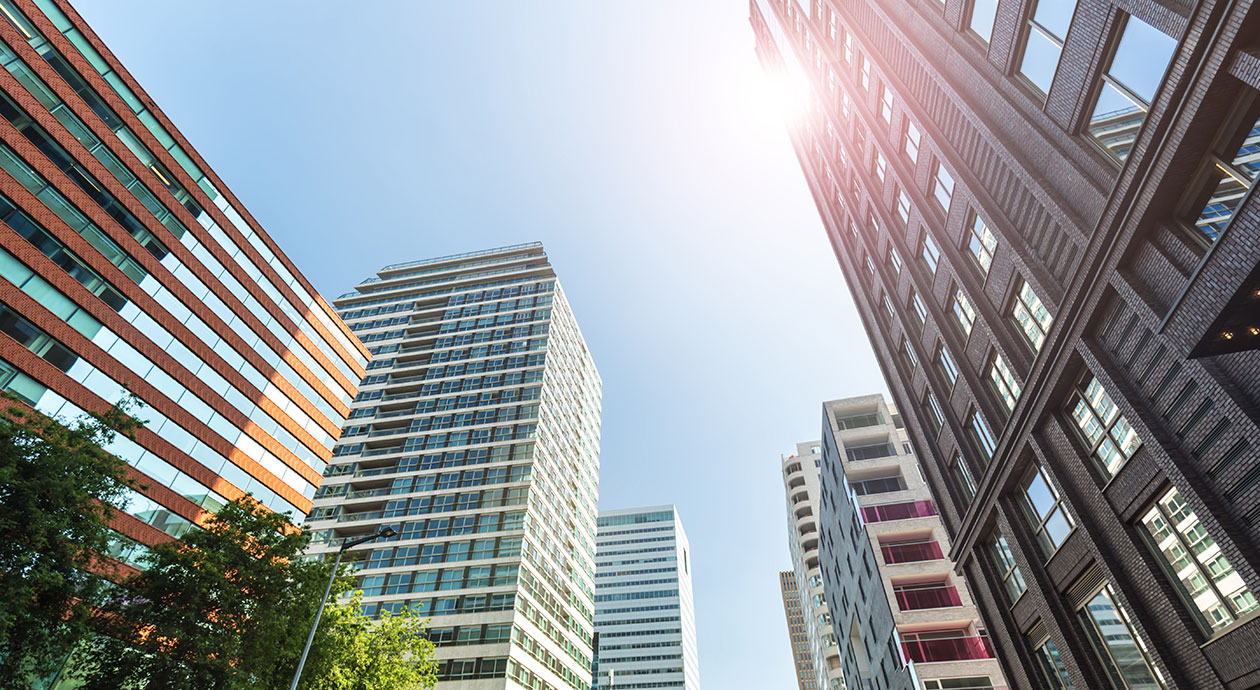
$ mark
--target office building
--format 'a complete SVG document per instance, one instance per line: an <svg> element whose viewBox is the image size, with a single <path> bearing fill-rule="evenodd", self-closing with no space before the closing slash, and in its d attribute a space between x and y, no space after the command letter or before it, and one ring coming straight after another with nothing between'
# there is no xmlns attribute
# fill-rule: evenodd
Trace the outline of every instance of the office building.
<svg viewBox="0 0 1260 690"><path fill-rule="evenodd" d="M839 646L831 615L824 592L819 548L818 530L822 450L820 442L797 443L797 453L780 457L785 493L789 551L801 604L805 635L813 668L811 673L814 683L811 687L820 690L844 690Z"/></svg>
<svg viewBox="0 0 1260 690"><path fill-rule="evenodd" d="M532 243L387 266L334 302L338 312L374 355L316 501L310 525L316 534L312 554L330 554L343 542L392 525L398 535L371 548L360 563L359 581L368 615L408 608L431 618L430 635L437 646L440 689L525 687L543 690L589 690L591 679L601 380L542 245Z"/></svg>
<svg viewBox="0 0 1260 690"><path fill-rule="evenodd" d="M802 602L794 571L781 571L779 575L780 584L789 636L790 647L799 690L818 690L813 660L812 649L807 636Z"/></svg>
<svg viewBox="0 0 1260 690"><path fill-rule="evenodd" d="M674 505L632 509L606 510L599 512L596 560L595 627L599 637L599 688L609 690L639 690L653 688L700 689L700 685L688 539Z"/></svg>
<svg viewBox="0 0 1260 690"><path fill-rule="evenodd" d="M181 535L229 500L251 494L263 504L300 522L308 512L367 361L367 352L222 181L66 2L0 0L0 169L0 387L45 414L69 420L104 409L133 392L139 401L132 413L146 423L133 440L118 436L108 448L128 462L130 476L141 485L113 524L119 533L112 556L131 565L146 547Z"/></svg>
<svg viewBox="0 0 1260 690"><path fill-rule="evenodd" d="M898 414L877 394L824 403L819 524L820 558L826 598L839 633L846 686L939 690L947 688L973 690L1007 687L970 591L948 557L950 542Z"/></svg>
<svg viewBox="0 0 1260 690"><path fill-rule="evenodd" d="M1256 281L1260 202L1252 193L1257 167L1260 14L1250 4L1203 0L1167 3L1051 0L859 0L754 0L750 6L757 53L770 73L811 93L810 105L788 128L819 213L950 537L949 555L966 575L1009 684L1021 688L1244 688L1260 682L1256 588L1260 586L1260 438L1255 401L1260 398L1260 303Z"/></svg>

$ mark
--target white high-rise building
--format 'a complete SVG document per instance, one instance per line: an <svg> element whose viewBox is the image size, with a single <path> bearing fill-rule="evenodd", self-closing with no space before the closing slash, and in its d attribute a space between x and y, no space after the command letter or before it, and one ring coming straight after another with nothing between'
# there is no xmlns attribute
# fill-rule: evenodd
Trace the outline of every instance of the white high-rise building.
<svg viewBox="0 0 1260 690"><path fill-rule="evenodd" d="M600 689L631 690L677 688L685 690L700 690L699 674L691 580L689 543L675 507L668 506L601 511L598 518L596 569L595 626L599 641L596 686Z"/></svg>
<svg viewBox="0 0 1260 690"><path fill-rule="evenodd" d="M540 690L588 690L591 682L601 380L541 244L533 243L388 266L334 302L337 310L374 355L312 511L310 526L316 533L315 554L331 554L342 542L392 526L399 535L366 548L359 575L367 614L407 607L431 618L430 633L438 647L439 689L463 690L525 687Z"/></svg>

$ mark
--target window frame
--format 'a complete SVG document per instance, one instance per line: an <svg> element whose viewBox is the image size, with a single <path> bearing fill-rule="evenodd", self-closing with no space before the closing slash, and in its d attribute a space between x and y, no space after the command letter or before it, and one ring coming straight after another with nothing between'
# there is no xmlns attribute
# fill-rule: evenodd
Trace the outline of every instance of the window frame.
<svg viewBox="0 0 1260 690"><path fill-rule="evenodd" d="M989 359L986 370L987 378L1006 410L1008 415L1012 412L1022 393L1022 385L1015 379L1014 371L999 352L995 349ZM997 367L1000 361L1001 367ZM1005 372L1005 377L1001 374Z"/></svg>
<svg viewBox="0 0 1260 690"><path fill-rule="evenodd" d="M909 158L913 165L912 167L917 165L922 144L922 132L909 117L906 117L902 129L902 152ZM913 154L909 151L913 143ZM914 136L909 135L912 130L914 132Z"/></svg>
<svg viewBox="0 0 1260 690"><path fill-rule="evenodd" d="M1020 276L1016 280L1007 311L1022 336L1023 342L1031 348L1034 353L1040 352L1056 319L1049 308L1024 277ZM1047 318L1044 323L1037 315L1037 307L1044 312ZM1026 319L1021 318L1021 310L1026 315ZM1030 326L1039 338L1029 331ZM1035 304L1027 300L1029 295Z"/></svg>
<svg viewBox="0 0 1260 690"><path fill-rule="evenodd" d="M1074 609L1077 624L1081 627L1088 642L1088 646L1094 651L1095 659L1103 670L1103 674L1113 686L1118 680L1120 687L1126 688L1131 687L1124 679L1118 663L1107 641L1116 637L1113 630L1109 636L1102 630L1096 618L1089 612L1095 607L1091 606L1101 595L1107 598L1118 618L1118 622L1124 626L1136 649L1139 653L1152 678L1161 689L1167 690L1168 685L1148 649L1145 641L1133 623L1132 618L1109 582L1103 582Z"/></svg>
<svg viewBox="0 0 1260 690"><path fill-rule="evenodd" d="M960 285L954 284L951 296L951 312L954 317L955 324L962 332L964 340L968 340L974 331L978 316L973 304ZM963 316L967 317L965 322Z"/></svg>
<svg viewBox="0 0 1260 690"><path fill-rule="evenodd" d="M1121 410L1107 389L1092 371L1086 368L1073 384L1065 406L1065 412L1069 419L1069 425L1075 432L1095 466L1108 480L1114 478L1143 445L1143 441ZM1137 443L1124 442L1113 435L1113 431L1119 427L1127 428L1127 435ZM1091 439L1088 430L1088 421L1093 422L1100 431L1096 439ZM1094 401L1099 399L1099 393L1109 406L1111 419L1106 419L1107 407L1097 407ZM1115 455L1100 455L1100 451L1109 444L1114 451ZM1077 411L1083 409L1089 416L1089 420L1082 420ZM1120 457L1119 462L1113 466L1108 457Z"/></svg>
<svg viewBox="0 0 1260 690"><path fill-rule="evenodd" d="M931 195L944 216L948 216L957 188L957 180L940 159L935 158L932 176ZM940 189L947 187L941 177L942 171L948 180L948 186L947 203L941 201Z"/></svg>
<svg viewBox="0 0 1260 690"><path fill-rule="evenodd" d="M974 260L977 268L982 276L987 280L998 248L1000 244L996 234L977 212L973 210L971 214L972 220L968 227L966 247ZM991 244L985 241L986 236L991 240Z"/></svg>
<svg viewBox="0 0 1260 690"><path fill-rule="evenodd" d="M1067 505L1055 483L1051 479L1044 467L1034 462L1017 486L1018 492L1017 501L1020 505L1024 518L1047 562L1055 555L1076 529L1077 524L1067 509ZM1039 477L1045 485L1053 502L1044 515L1039 515L1029 492L1034 480ZM1056 544L1046 528L1056 513L1061 513L1069 528L1064 534L1062 540Z"/></svg>
<svg viewBox="0 0 1260 690"><path fill-rule="evenodd" d="M944 342L938 342L935 354L933 359L936 366L941 373L948 385L949 390L952 391L956 386L959 375L959 371L956 363Z"/></svg>

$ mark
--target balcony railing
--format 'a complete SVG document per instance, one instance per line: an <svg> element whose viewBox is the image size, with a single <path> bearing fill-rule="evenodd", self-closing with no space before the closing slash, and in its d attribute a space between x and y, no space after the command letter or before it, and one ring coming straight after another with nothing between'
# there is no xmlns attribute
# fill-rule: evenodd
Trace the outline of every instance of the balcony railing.
<svg viewBox="0 0 1260 690"><path fill-rule="evenodd" d="M982 636L968 636L955 638L902 641L902 647L906 657L917 663L928 663L995 658L989 638Z"/></svg>
<svg viewBox="0 0 1260 690"><path fill-rule="evenodd" d="M915 501L911 502L897 503L862 507L864 521L869 523L908 519L921 517L936 516L937 512L932 501Z"/></svg>
<svg viewBox="0 0 1260 690"><path fill-rule="evenodd" d="M885 564L893 564L915 562L939 559L943 558L943 553L938 542L933 541L929 542L916 542L880 545Z"/></svg>
<svg viewBox="0 0 1260 690"><path fill-rule="evenodd" d="M905 611L962 606L959 594L955 586L943 586L939 587L899 590L895 592L898 605L900 610Z"/></svg>

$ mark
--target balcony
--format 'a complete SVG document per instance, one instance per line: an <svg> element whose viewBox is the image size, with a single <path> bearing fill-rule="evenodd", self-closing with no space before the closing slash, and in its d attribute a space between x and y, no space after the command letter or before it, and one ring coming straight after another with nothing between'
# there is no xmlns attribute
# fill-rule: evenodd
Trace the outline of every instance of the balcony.
<svg viewBox="0 0 1260 690"><path fill-rule="evenodd" d="M886 564L896 564L934 560L943 558L943 553L938 542L933 541L924 541L920 542L909 542L885 544L881 545L881 551Z"/></svg>
<svg viewBox="0 0 1260 690"><path fill-rule="evenodd" d="M968 660L995 659L991 643L986 636L962 636L953 638L917 640L907 640L902 642L902 649L906 657L917 663L931 663Z"/></svg>
<svg viewBox="0 0 1260 690"><path fill-rule="evenodd" d="M901 611L907 611L942 608L962 606L961 598L955 586L940 586L898 590L895 593L898 606Z"/></svg>
<svg viewBox="0 0 1260 690"><path fill-rule="evenodd" d="M933 516L938 515L933 502L929 500L888 504L862 507L863 519L867 523L883 522Z"/></svg>

